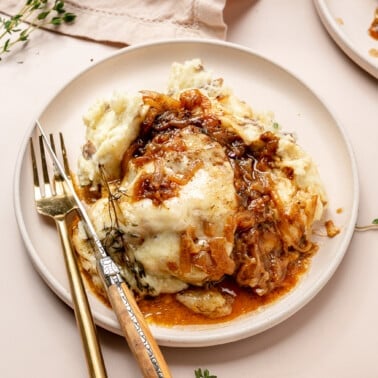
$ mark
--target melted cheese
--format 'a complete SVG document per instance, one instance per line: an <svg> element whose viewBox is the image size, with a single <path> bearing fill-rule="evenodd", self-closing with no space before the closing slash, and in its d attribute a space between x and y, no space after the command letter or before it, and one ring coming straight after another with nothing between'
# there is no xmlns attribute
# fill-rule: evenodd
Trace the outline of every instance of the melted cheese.
<svg viewBox="0 0 378 378"><path fill-rule="evenodd" d="M136 258L144 265L147 275L162 276L175 276L191 283L200 284L206 279L206 275L203 271L193 268L191 272L183 276L180 272L176 272L169 269L170 264L180 266L180 234L191 228L194 230L199 245L208 244L210 238L223 237L226 221L236 210L236 197L233 182L233 171L221 147L202 134L192 134L185 131L180 134L187 148L185 152L169 152L165 158L165 166L169 174L175 173L179 174L185 166L192 162L190 155L203 162L203 166L199 168L187 184L180 187L179 194L164 201L160 206L156 206L151 199L133 200L132 195L139 178L145 171L150 172L151 164L138 168L130 164L129 171L122 183L122 190L126 193L119 203L127 223L126 228L126 233L136 235L144 240L142 244L133 244L133 239L129 240ZM203 223L212 224L215 234L211 237L207 236ZM231 252L233 246L232 241L226 241L225 245L228 256Z"/></svg>

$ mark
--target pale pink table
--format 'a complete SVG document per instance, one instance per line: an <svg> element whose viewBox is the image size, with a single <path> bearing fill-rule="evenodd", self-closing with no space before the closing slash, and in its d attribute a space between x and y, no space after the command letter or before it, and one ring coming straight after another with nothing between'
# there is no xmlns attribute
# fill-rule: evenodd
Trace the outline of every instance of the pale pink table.
<svg viewBox="0 0 378 378"><path fill-rule="evenodd" d="M87 66L112 52L116 48L38 30L26 49L0 65L0 117L2 136L0 158L2 189L0 198L2 243L0 289L2 302L0 316L0 376L6 378L82 378L87 374L73 312L54 295L31 266L16 224L12 201L13 191L12 184L15 161L26 129L58 89ZM251 338L228 345L198 349L163 349L174 376L182 378L194 378L194 369L198 367L207 368L220 378L293 378L373 378L378 376L378 232L355 233L345 257L335 275L315 299L288 320L270 330ZM227 40L247 46L284 66L306 82L326 103L347 132L353 144L359 171L361 188L359 222L366 223L378 216L378 83L349 59L330 38L320 21L311 0L267 0L263 1L229 0L224 14L229 27ZM139 377L138 369L123 339L106 331L100 330L100 338L110 378Z"/></svg>

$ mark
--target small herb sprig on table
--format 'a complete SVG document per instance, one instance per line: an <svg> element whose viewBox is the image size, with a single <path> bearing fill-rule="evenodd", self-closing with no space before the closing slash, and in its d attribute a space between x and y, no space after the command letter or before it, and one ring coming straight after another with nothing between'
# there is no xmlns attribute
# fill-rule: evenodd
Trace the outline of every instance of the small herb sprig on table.
<svg viewBox="0 0 378 378"><path fill-rule="evenodd" d="M210 374L209 370L205 368L203 372L201 368L200 368L196 370L195 371L195 378L217 378L217 376Z"/></svg>
<svg viewBox="0 0 378 378"><path fill-rule="evenodd" d="M47 0L26 0L24 5L18 12L17 14L9 18L4 18L0 19L0 61L2 54L9 53L12 46L18 43L24 43L28 41L31 33L38 28L49 25L57 26L64 24L72 23L75 19L76 15L66 11L64 7L65 5L64 1L60 0L51 1ZM22 22L27 22L28 26L22 26Z"/></svg>
<svg viewBox="0 0 378 378"><path fill-rule="evenodd" d="M356 231L365 231L374 230L378 230L378 218L376 218L372 220L371 224L367 225L362 225L364 226L358 225L356 225L355 228Z"/></svg>

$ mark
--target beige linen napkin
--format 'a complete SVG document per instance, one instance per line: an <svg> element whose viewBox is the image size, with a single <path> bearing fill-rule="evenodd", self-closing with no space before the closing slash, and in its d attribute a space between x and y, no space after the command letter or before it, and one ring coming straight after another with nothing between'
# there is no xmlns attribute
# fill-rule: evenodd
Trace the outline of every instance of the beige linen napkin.
<svg viewBox="0 0 378 378"><path fill-rule="evenodd" d="M65 2L65 9L77 15L75 22L69 25L62 25L58 28L50 27L49 28L71 36L81 37L103 42L119 43L128 45L160 39L171 38L184 38L188 37L199 38L212 38L225 39L227 28L223 18L223 9L227 0L74 0ZM0 0L0 11L10 15L16 14L26 0Z"/></svg>

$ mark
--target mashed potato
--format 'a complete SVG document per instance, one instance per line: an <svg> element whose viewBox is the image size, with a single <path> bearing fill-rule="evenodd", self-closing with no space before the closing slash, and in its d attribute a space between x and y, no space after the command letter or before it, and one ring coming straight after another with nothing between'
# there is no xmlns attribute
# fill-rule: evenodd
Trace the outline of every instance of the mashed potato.
<svg viewBox="0 0 378 378"><path fill-rule="evenodd" d="M110 99L96 103L84 117L86 140L79 163L78 178L80 185L98 196L89 205L90 214L100 238L119 266L123 275L138 297L156 296L162 293L179 293L177 299L195 311L210 317L223 316L232 307L230 299L208 287L231 275L238 285L249 287L259 295L265 295L284 283L291 266L315 251L317 246L311 241L313 223L322 217L326 203L326 196L315 165L310 157L300 147L292 136L279 131L271 114L257 114L209 71L205 70L199 59L181 63L173 63L165 94L145 90L135 94L116 93ZM103 290L97 279L93 253L80 223L74 230L73 241L82 261L82 266L92 277L98 291ZM193 286L202 289L193 293ZM214 298L214 303L209 303L209 298Z"/></svg>

